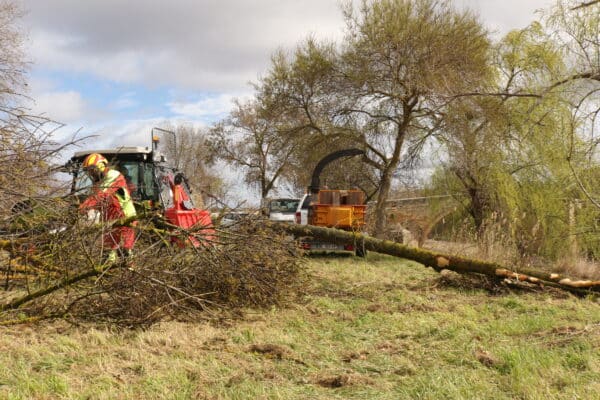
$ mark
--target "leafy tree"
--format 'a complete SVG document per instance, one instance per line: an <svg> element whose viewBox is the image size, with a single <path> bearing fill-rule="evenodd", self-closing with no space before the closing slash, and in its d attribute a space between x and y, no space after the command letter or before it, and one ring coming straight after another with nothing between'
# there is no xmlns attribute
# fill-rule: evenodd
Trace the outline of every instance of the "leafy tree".
<svg viewBox="0 0 600 400"><path fill-rule="evenodd" d="M546 19L552 37L561 47L568 63L565 71L551 82L542 93L546 95L561 96L572 111L572 143L577 142L579 138L589 144L586 150L589 158L593 159L599 143L598 136L598 117L600 113L600 54L600 4L594 1L583 3L564 0L560 0ZM571 164L575 178L582 190L591 201L597 203L588 192L589 188L584 185L577 175L577 169ZM600 203L595 205L600 208ZM569 161L573 156L569 155Z"/></svg>
<svg viewBox="0 0 600 400"><path fill-rule="evenodd" d="M549 104L535 107L539 114L532 114L531 109L540 99L534 92L546 76L561 66L557 50L543 33L539 24L534 24L529 28L509 33L496 47L495 65L498 69L494 79L481 82L479 92L459 99L449 106L447 114L443 119L443 129L438 137L444 144L448 159L446 166L459 180L467 195L469 213L472 217L477 231L482 235L485 222L491 213L514 208L514 197L500 191L502 187L523 169L540 165L538 147L533 145L537 136L552 137L555 124L547 123L550 116L546 111ZM545 126L545 132L540 132L539 126ZM509 198L513 198L513 206L509 204Z"/></svg>
<svg viewBox="0 0 600 400"><path fill-rule="evenodd" d="M375 234L382 234L385 222L385 207L394 176L403 158L418 154L425 140L438 129L438 116L453 95L470 90L488 73L487 62L489 43L484 30L472 13L455 11L447 1L376 0L364 1L357 11L349 4L345 10L348 33L341 45L319 44L310 39L298 47L291 59L280 54L273 60L272 69L259 86L259 99L278 106L297 127L304 130L303 140L313 149L317 142L324 146L342 137L367 150L366 162L378 171L378 191L375 212Z"/></svg>
<svg viewBox="0 0 600 400"><path fill-rule="evenodd" d="M569 214L580 196L575 189L568 162L579 167L590 163L583 152L585 141L579 136L571 134L573 126L572 114L564 93L544 91L547 85L566 73L564 58L556 41L546 35L541 24L535 23L526 29L511 32L498 44L494 63L498 72L496 79L478 94L454 103L451 115L445 118L444 134L440 136L448 153L448 160L445 165L454 177L438 173L435 178L437 182L448 182L450 188L460 191L465 190L467 197L465 204L477 228L478 236L482 238L491 221L502 228L521 255L543 255L557 258L568 253L570 240L576 228ZM587 214L580 219L589 220Z"/></svg>

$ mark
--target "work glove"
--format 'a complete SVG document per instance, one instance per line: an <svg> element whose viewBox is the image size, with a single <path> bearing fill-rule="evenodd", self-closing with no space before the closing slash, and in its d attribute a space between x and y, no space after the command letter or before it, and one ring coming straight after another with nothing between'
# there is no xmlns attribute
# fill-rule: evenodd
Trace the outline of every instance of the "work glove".
<svg viewBox="0 0 600 400"><path fill-rule="evenodd" d="M80 220L81 225L88 227L90 227L95 226L100 224L100 213L99 211L94 209L89 209Z"/></svg>

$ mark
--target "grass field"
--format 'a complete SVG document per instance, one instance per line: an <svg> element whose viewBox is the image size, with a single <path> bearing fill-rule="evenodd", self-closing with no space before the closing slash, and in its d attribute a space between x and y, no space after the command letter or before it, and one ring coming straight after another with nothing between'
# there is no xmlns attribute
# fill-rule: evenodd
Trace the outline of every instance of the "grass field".
<svg viewBox="0 0 600 400"><path fill-rule="evenodd" d="M489 290L490 286L484 279L440 274L411 262L372 254L366 259L325 257L308 259L309 280L300 298L283 307L262 311L247 310L241 318L192 324L165 322L146 331L113 332L89 327L74 327L61 323L39 326L14 326L0 329L0 399L600 399L600 304L592 298L580 298L558 291Z"/></svg>

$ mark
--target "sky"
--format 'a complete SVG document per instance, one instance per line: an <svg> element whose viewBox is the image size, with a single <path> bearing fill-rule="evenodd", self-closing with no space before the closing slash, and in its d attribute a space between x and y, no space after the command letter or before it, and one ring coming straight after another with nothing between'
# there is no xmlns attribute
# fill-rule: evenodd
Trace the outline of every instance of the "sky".
<svg viewBox="0 0 600 400"><path fill-rule="evenodd" d="M119 146L149 146L151 128L170 122L206 126L226 116L235 98L246 98L252 95L251 82L256 82L268 69L271 55L279 48L290 49L310 35L317 38L336 40L341 38L345 27L338 0L42 0L19 0L25 13L22 22L27 39L25 49L27 58L31 63L29 75L29 96L33 99L32 110L66 125L57 134L57 139L71 138L77 131L79 136L96 135L85 143L85 148L103 148ZM512 29L525 27L536 18L535 10L550 6L554 0L453 0L456 7L468 7L478 14L486 27L497 36Z"/></svg>

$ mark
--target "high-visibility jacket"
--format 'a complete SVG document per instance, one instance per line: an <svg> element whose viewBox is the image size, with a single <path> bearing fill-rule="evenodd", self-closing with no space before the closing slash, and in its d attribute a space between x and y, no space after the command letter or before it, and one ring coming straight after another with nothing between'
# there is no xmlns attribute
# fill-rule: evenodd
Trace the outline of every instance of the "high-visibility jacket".
<svg viewBox="0 0 600 400"><path fill-rule="evenodd" d="M131 217L137 215L124 177L118 170L109 169L106 173L102 181L92 187L92 194L79 206L80 210L93 209L100 211L104 221L113 220L125 217Z"/></svg>

